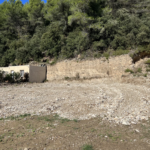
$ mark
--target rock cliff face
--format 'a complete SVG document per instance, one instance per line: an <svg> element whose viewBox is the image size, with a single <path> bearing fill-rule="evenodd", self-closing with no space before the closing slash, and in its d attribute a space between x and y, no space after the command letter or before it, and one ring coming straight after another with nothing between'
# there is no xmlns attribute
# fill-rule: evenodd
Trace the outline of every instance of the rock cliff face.
<svg viewBox="0 0 150 150"><path fill-rule="evenodd" d="M104 58L97 59L91 60L81 60L83 61L75 60L66 60L58 63L52 66L47 66L47 79L51 81L52 80L58 79L62 79L66 77L73 78L71 77L76 77L76 75L79 75L81 79L82 78L96 78L111 77L119 79L124 73L125 69L129 68L132 64L132 60L130 56L128 55L121 55L123 56L113 57L109 58L108 60Z"/></svg>

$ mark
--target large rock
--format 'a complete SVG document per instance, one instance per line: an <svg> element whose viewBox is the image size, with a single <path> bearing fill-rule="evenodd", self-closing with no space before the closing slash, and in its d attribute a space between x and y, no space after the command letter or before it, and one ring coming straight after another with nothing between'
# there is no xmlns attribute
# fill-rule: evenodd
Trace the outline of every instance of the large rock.
<svg viewBox="0 0 150 150"><path fill-rule="evenodd" d="M131 124L127 121L123 120L122 123L124 125L129 125Z"/></svg>

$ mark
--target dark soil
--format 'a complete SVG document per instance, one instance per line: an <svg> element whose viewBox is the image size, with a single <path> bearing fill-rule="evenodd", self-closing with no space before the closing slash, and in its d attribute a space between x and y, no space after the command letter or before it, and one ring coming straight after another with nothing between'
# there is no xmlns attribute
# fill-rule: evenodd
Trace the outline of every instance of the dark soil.
<svg viewBox="0 0 150 150"><path fill-rule="evenodd" d="M103 122L101 118L96 118L88 120L78 121L80 120L72 120L61 118L57 115L45 116L31 116L26 114L18 117L10 117L6 119L0 119L0 150L26 150L25 147L29 150L83 150L88 150L88 147L93 147L93 150L150 150L150 121L144 121L136 125L132 125L128 126L118 125L111 123L107 122Z"/></svg>

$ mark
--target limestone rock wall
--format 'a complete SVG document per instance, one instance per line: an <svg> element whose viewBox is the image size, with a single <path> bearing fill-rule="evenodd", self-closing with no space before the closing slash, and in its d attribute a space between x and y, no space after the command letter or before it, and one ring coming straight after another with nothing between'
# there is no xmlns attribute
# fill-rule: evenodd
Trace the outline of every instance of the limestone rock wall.
<svg viewBox="0 0 150 150"><path fill-rule="evenodd" d="M109 60L107 60L104 58L97 59L91 60L81 60L83 61L75 60L66 60L58 63L52 66L47 66L47 79L49 80L53 80L62 79L66 77L70 77L68 78L75 77L78 73L81 79L82 78L94 78L109 77L120 78L124 73L125 69L129 68L132 64L132 60L130 56L128 55L121 55L123 56L113 57L109 58Z"/></svg>

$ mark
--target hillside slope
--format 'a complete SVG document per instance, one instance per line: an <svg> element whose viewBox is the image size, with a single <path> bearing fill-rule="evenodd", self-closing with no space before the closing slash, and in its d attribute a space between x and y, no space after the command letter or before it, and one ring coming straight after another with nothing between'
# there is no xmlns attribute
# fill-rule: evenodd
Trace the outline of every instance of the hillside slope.
<svg viewBox="0 0 150 150"><path fill-rule="evenodd" d="M150 21L149 17L150 1L146 0L122 1L124 0L84 0L48 0L46 4L39 0L31 0L23 6L21 0L9 0L11 1L6 1L1 4L0 5L0 66L17 65L27 63L34 60L39 61L44 57L62 60L68 58L72 58L76 57L80 54L83 58L90 57L94 57L98 58L102 56L109 57L109 55L118 55L128 53L132 50L136 53L140 51L149 51L150 47Z"/></svg>

